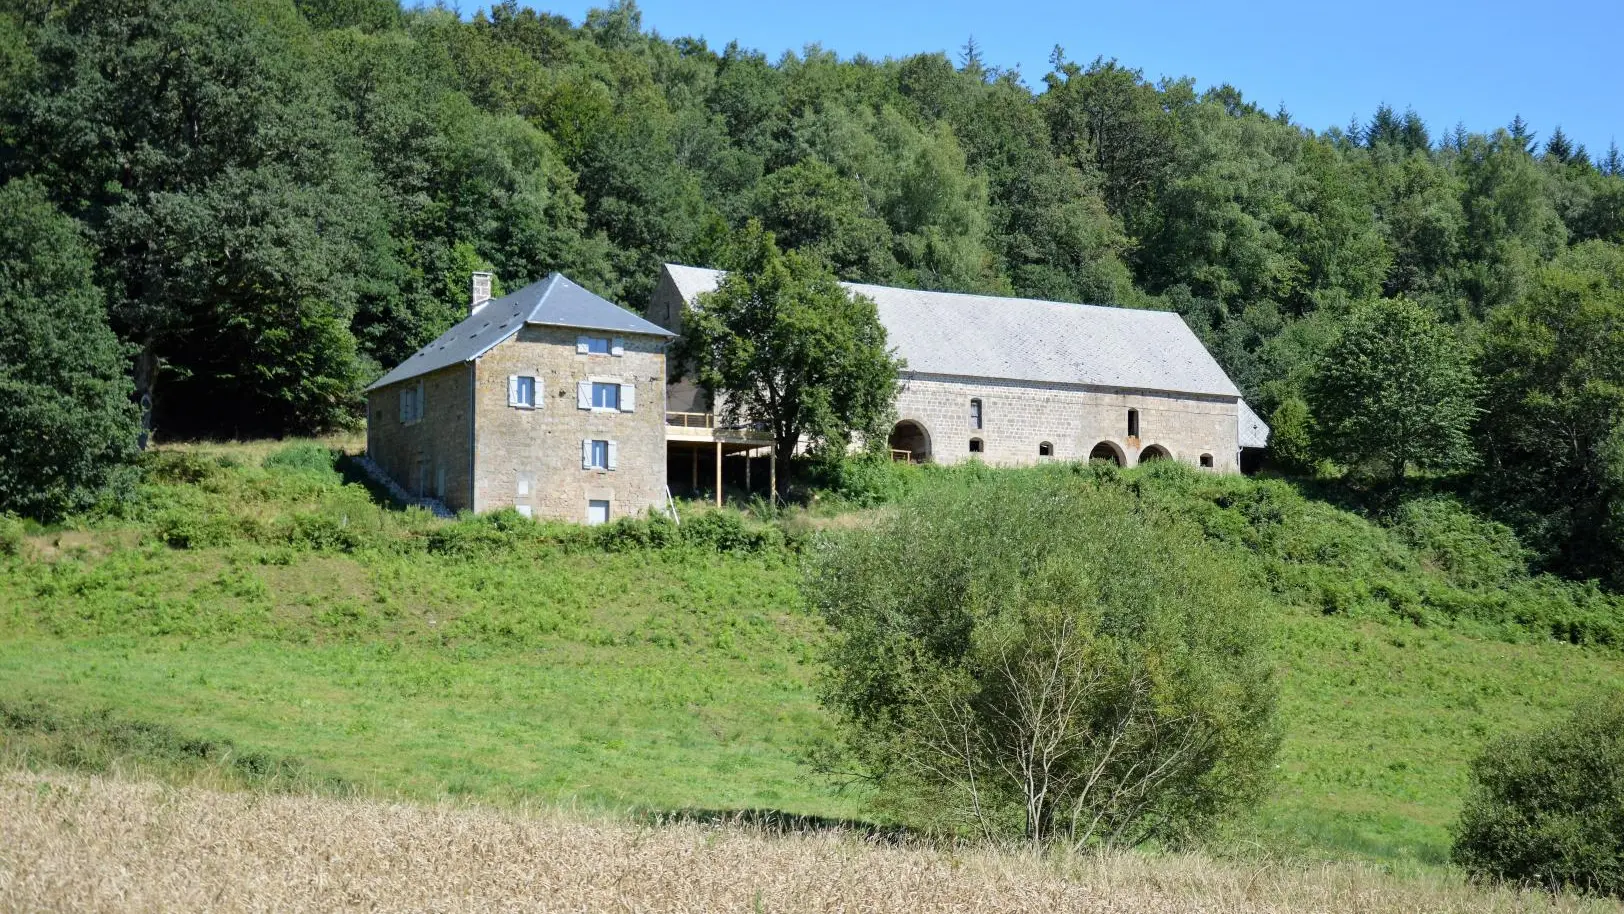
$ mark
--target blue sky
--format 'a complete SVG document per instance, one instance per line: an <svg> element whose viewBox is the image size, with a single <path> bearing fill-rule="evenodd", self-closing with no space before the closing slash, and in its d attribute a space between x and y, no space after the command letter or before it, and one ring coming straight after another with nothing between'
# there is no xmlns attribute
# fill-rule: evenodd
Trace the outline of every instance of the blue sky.
<svg viewBox="0 0 1624 914"><path fill-rule="evenodd" d="M990 64L1020 68L1029 85L1038 85L1054 44L1062 45L1071 59L1085 63L1102 54L1144 71L1148 77L1192 76L1201 87L1228 82L1271 112L1283 102L1299 123L1318 129L1346 124L1354 114L1366 122L1378 103L1415 107L1437 135L1460 121L1475 132L1502 126L1520 112L1543 140L1557 124L1596 154L1616 137L1624 144L1624 81L1618 61L1624 45L1624 1L1579 0L1563 3L1363 0L1359 2L1153 3L1042 0L863 2L856 0L805 0L788 4L743 0L639 0L645 23L667 37L701 36L718 50L733 39L774 56L815 41L847 58L860 52L876 58L939 50L954 55L972 34ZM533 3L578 22L594 3Z"/></svg>

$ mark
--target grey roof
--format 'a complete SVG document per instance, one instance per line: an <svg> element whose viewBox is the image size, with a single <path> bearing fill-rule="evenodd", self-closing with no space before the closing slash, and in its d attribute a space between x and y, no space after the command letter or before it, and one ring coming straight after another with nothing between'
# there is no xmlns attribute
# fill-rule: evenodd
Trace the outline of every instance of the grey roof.
<svg viewBox="0 0 1624 914"><path fill-rule="evenodd" d="M556 271L547 278L491 301L401 363L369 387L368 391L477 358L517 332L525 324L554 326L672 338L673 333L585 289Z"/></svg>
<svg viewBox="0 0 1624 914"><path fill-rule="evenodd" d="M1238 423L1238 441L1240 448L1263 448L1267 446L1271 430L1269 426L1261 419L1244 400L1239 400Z"/></svg>
<svg viewBox="0 0 1624 914"><path fill-rule="evenodd" d="M1241 393L1177 313L843 283L845 287L873 299L891 342L911 373L993 378L1041 383L1073 384L1238 397ZM719 271L669 264L665 267L685 302L714 289L722 276Z"/></svg>

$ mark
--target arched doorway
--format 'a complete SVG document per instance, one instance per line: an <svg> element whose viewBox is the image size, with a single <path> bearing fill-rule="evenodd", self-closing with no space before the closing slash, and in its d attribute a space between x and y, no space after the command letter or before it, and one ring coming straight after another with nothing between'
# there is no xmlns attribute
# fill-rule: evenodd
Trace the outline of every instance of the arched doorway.
<svg viewBox="0 0 1624 914"><path fill-rule="evenodd" d="M1161 460L1171 459L1171 453L1159 445L1150 445L1141 451L1139 457L1140 464Z"/></svg>
<svg viewBox="0 0 1624 914"><path fill-rule="evenodd" d="M1123 457L1119 449L1110 442L1099 442L1089 453L1089 462L1108 462L1120 467L1124 464Z"/></svg>
<svg viewBox="0 0 1624 914"><path fill-rule="evenodd" d="M915 463L924 463L930 459L930 442L928 433L921 424L912 420L905 420L897 423L890 435L888 443L893 459L904 460Z"/></svg>

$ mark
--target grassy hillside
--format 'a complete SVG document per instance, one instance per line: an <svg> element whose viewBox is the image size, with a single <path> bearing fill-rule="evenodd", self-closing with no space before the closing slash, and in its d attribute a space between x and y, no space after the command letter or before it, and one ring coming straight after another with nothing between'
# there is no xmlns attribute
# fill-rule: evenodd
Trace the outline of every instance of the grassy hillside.
<svg viewBox="0 0 1624 914"><path fill-rule="evenodd" d="M146 769L168 778L218 777L424 799L456 794L499 803L538 800L617 810L731 810L760 807L833 818L861 815L861 797L837 792L808 775L797 758L825 727L813 690L819 629L797 596L797 546L817 523L861 523L861 515L827 505L765 524L733 514L693 513L682 526L634 522L591 531L502 515L448 522L386 506L335 468L323 447L182 448L157 455L141 501L61 530L0 529L0 750L15 764ZM1528 575L1510 535L1443 499L1410 500L1371 519L1305 496L1286 482L1207 477L1170 467L1124 473L1057 467L1036 472L1085 472L1196 517L1214 546L1243 563L1275 605L1285 733L1279 785L1271 802L1234 831L1234 848L1425 863L1443 859L1468 757L1492 734L1536 724L1605 687L1624 685L1621 601L1591 588ZM951 472L885 471L850 491L872 503L916 485L959 484L985 469Z"/></svg>

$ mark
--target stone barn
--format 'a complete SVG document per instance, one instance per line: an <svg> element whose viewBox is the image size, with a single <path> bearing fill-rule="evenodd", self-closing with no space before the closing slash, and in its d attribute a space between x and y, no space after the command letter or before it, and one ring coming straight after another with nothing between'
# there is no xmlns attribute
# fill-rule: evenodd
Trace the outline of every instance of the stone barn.
<svg viewBox="0 0 1624 914"><path fill-rule="evenodd" d="M1243 452L1267 445L1268 428L1246 405L1234 384L1179 315L1174 313L843 283L850 290L873 299L891 344L905 363L889 445L894 459L952 464L973 458L1006 466L1050 460L1104 460L1128 467L1154 459L1176 460L1218 472L1240 472ZM721 281L720 271L666 264L647 313L652 321L680 334L684 311ZM704 394L688 383L670 385L670 409L708 414Z"/></svg>

